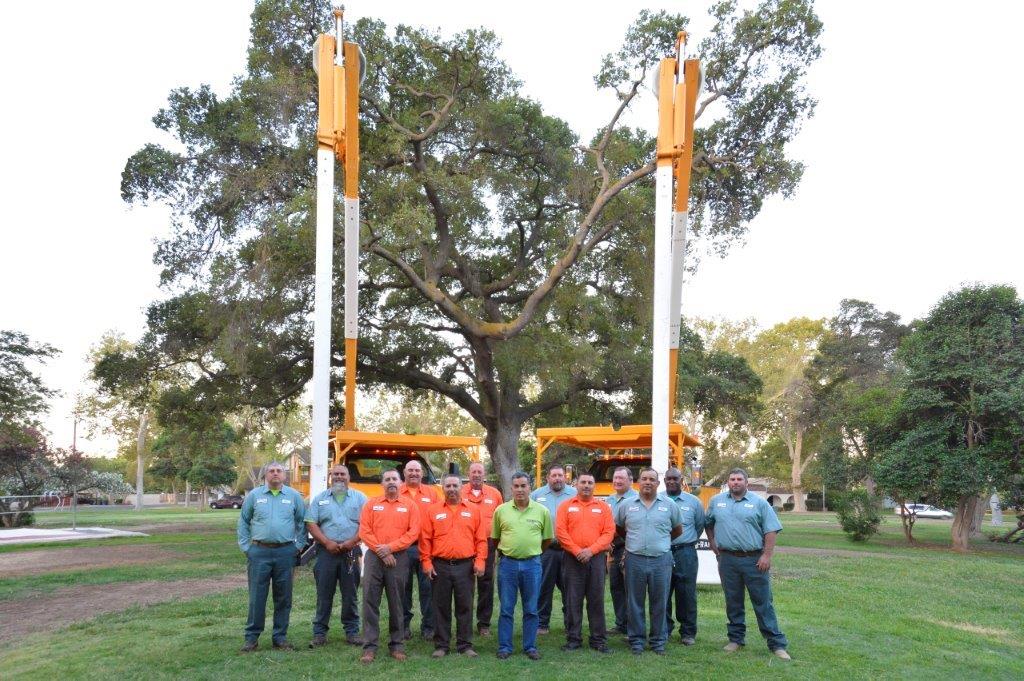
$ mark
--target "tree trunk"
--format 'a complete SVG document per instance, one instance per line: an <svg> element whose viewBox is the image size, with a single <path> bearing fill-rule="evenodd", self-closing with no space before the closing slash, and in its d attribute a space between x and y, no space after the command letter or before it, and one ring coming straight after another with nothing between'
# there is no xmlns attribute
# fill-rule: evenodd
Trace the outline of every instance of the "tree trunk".
<svg viewBox="0 0 1024 681"><path fill-rule="evenodd" d="M187 510L190 506L191 494L191 487L190 482L186 479L185 488L185 507Z"/></svg>
<svg viewBox="0 0 1024 681"><path fill-rule="evenodd" d="M864 486L867 492L873 497L876 495L876 483L874 479L870 474L864 480Z"/></svg>
<svg viewBox="0 0 1024 681"><path fill-rule="evenodd" d="M199 510L202 512L206 511L208 506L208 490L205 486L201 491L201 495L200 499Z"/></svg>
<svg viewBox="0 0 1024 681"><path fill-rule="evenodd" d="M143 410L140 419L139 428L137 434L137 452L136 489L135 511L141 511L144 506L143 502L144 486L144 463L143 459L144 455L145 433L148 422L148 410Z"/></svg>
<svg viewBox="0 0 1024 681"><path fill-rule="evenodd" d="M983 501L977 494L965 495L960 498L954 518L951 531L952 537L952 546L955 551L962 552L969 551L969 541L974 523L976 506Z"/></svg>
<svg viewBox="0 0 1024 681"><path fill-rule="evenodd" d="M498 477L498 484L506 501L511 498L511 477L520 468L518 446L523 421L515 418L498 419L494 422L493 428L488 426L485 437L485 444L491 457L492 463Z"/></svg>
<svg viewBox="0 0 1024 681"><path fill-rule="evenodd" d="M804 489L802 483L802 473L806 466L806 463L802 461L803 430L798 429L795 434L795 438L787 438L787 446L790 456L792 465L791 470L791 481L794 507L793 508L794 512L806 512L806 505L804 497Z"/></svg>
<svg viewBox="0 0 1024 681"><path fill-rule="evenodd" d="M980 494L975 509L970 530L970 538L980 538L983 536L982 529L984 519L985 511L990 495L984 494Z"/></svg>
<svg viewBox="0 0 1024 681"><path fill-rule="evenodd" d="M916 517L908 512L905 503L901 501L900 503L901 511L900 518L903 531L908 543L914 543L914 539L912 533L913 527Z"/></svg>

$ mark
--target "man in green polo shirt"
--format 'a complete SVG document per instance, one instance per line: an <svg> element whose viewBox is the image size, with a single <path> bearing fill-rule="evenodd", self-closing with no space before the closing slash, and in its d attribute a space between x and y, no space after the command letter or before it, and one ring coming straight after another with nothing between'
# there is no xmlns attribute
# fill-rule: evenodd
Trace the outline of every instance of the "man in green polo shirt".
<svg viewBox="0 0 1024 681"><path fill-rule="evenodd" d="M292 576L296 555L304 547L307 537L304 520L305 511L303 498L297 490L284 485L285 469L282 463L272 462L265 467L265 484L252 490L244 500L237 525L237 541L248 561L249 610L242 653L257 650L259 637L265 626L266 604L269 588L272 584L274 607L272 641L274 649L295 650L286 639L292 601Z"/></svg>
<svg viewBox="0 0 1024 681"><path fill-rule="evenodd" d="M728 492L713 496L709 503L706 521L706 531L711 549L718 558L720 576L725 598L728 623L727 629L729 642L723 650L733 653L745 644L744 590L748 591L760 630L773 654L784 660L791 659L786 650L788 643L778 624L772 601L769 571L777 534L782 528L775 511L766 500L747 491L747 474L742 468L736 468L730 471L728 479Z"/></svg>
<svg viewBox="0 0 1024 681"><path fill-rule="evenodd" d="M523 609L523 650L531 660L541 659L536 647L538 624L538 600L542 574L540 556L554 538L552 519L546 508L530 498L530 484L528 475L520 471L512 475L512 500L498 506L492 520L491 541L496 543L499 558L498 585L500 608L498 631L498 659L507 659L513 651L512 638L514 615L517 600L521 594Z"/></svg>

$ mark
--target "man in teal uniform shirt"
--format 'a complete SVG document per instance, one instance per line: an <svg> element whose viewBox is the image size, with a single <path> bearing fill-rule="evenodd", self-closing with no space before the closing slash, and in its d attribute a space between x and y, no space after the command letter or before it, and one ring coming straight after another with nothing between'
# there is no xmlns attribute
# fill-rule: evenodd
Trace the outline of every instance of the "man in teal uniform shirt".
<svg viewBox="0 0 1024 681"><path fill-rule="evenodd" d="M310 649L325 645L335 593L340 588L342 598L340 618L348 644L363 645L359 637L358 593L360 572L359 561L361 555L360 542L358 535L360 513L368 498L361 491L349 488L350 475L346 466L338 464L330 470L331 486L311 499L305 518L308 530L319 545L313 573L317 591L317 602Z"/></svg>
<svg viewBox="0 0 1024 681"><path fill-rule="evenodd" d="M705 516L703 505L697 497L682 490L682 474L678 468L668 468L664 478L666 496L678 505L682 514L683 533L672 541L673 568L669 599L666 609L667 623L667 637L671 637L674 624L672 617L672 601L674 596L676 618L679 622L681 641L685 646L694 645L697 631L697 597L696 582L698 570L697 542L704 530Z"/></svg>
<svg viewBox="0 0 1024 681"><path fill-rule="evenodd" d="M538 633L544 636L549 631L554 591L556 586L563 599L563 621L565 615L563 581L562 583L562 559L564 552L556 539L548 545L541 557L542 578L538 603L539 626ZM565 468L560 464L555 464L549 468L546 485L539 488L530 495L533 500L541 504L548 510L553 525L555 522L558 506L577 495L576 489L566 484Z"/></svg>
<svg viewBox="0 0 1024 681"><path fill-rule="evenodd" d="M292 601L292 576L296 555L305 545L307 536L304 521L304 503L299 491L284 485L285 469L282 463L272 462L265 467L265 484L252 490L244 500L237 525L237 541L248 561L249 610L242 653L257 650L259 637L265 626L266 604L269 588L272 584L274 607L272 642L274 649L295 650L287 640L287 631Z"/></svg>
<svg viewBox="0 0 1024 681"><path fill-rule="evenodd" d="M625 635L627 631L627 613L626 590L624 571L624 558L625 554L624 539L616 534L610 553L611 559L608 582L613 605L615 625L611 632ZM622 466L613 470L612 483L614 493L604 500L612 507L613 517L617 506L622 503L636 497L637 493L632 487L633 476L629 468Z"/></svg>
<svg viewBox="0 0 1024 681"><path fill-rule="evenodd" d="M775 511L765 499L747 492L747 473L742 469L736 468L730 471L728 479L728 492L717 495L709 502L706 524L706 529L711 549L718 557L720 577L725 597L728 624L727 628L729 641L724 650L734 652L745 644L744 588L749 593L760 630L765 638L769 649L780 659L789 660L786 637L779 628L772 601L769 572L777 534L782 528Z"/></svg>

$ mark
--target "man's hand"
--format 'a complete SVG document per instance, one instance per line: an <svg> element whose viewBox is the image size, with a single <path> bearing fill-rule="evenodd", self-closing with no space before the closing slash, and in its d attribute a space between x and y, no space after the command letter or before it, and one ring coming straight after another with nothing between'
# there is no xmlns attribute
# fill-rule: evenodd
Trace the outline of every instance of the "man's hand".
<svg viewBox="0 0 1024 681"><path fill-rule="evenodd" d="M389 546L385 544L382 544L375 549L375 553L383 560L388 556L392 555L392 552Z"/></svg>
<svg viewBox="0 0 1024 681"><path fill-rule="evenodd" d="M771 564L771 554L764 552L758 560L756 564L757 567L760 572L766 572L770 570Z"/></svg>
<svg viewBox="0 0 1024 681"><path fill-rule="evenodd" d="M339 543L339 551L342 552L346 551L350 551L358 545L359 541L358 535L352 539Z"/></svg>
<svg viewBox="0 0 1024 681"><path fill-rule="evenodd" d="M576 559L581 563L586 564L593 556L593 552L589 548L585 548L576 555Z"/></svg>
<svg viewBox="0 0 1024 681"><path fill-rule="evenodd" d="M428 577L429 580L433 581L433 580L437 575L436 571L432 566L429 571L425 571L425 573Z"/></svg>
<svg viewBox="0 0 1024 681"><path fill-rule="evenodd" d="M341 545L339 543L329 539L325 546L325 547L328 552L336 555L341 553L342 551Z"/></svg>
<svg viewBox="0 0 1024 681"><path fill-rule="evenodd" d="M383 563L386 568L393 568L397 565L397 561L393 554L388 553L388 554L382 557L381 559Z"/></svg>
<svg viewBox="0 0 1024 681"><path fill-rule="evenodd" d="M474 567L474 573L475 577L480 578L484 576L485 572L485 566L482 566L478 568Z"/></svg>

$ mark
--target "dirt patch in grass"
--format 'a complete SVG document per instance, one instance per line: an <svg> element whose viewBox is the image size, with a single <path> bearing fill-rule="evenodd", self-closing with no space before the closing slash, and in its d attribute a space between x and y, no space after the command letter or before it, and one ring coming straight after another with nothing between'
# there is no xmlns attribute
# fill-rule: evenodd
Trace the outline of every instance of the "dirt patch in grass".
<svg viewBox="0 0 1024 681"><path fill-rule="evenodd" d="M0 554L0 575L7 578L85 569L97 569L171 561L182 557L178 553L159 547L147 545L110 545L111 546L76 547L15 551Z"/></svg>
<svg viewBox="0 0 1024 681"><path fill-rule="evenodd" d="M61 588L46 595L7 600L3 602L4 626L0 628L0 643L7 643L30 634L55 630L104 614L121 611L137 605L147 605L167 601L189 599L246 586L246 575L239 574L218 578L208 578L171 581L146 581Z"/></svg>
<svg viewBox="0 0 1024 681"><path fill-rule="evenodd" d="M952 622L940 620L932 620L935 624L957 630L978 635L1004 643L1010 643L1014 642L1016 637L1010 630L992 627L986 627L964 622Z"/></svg>
<svg viewBox="0 0 1024 681"><path fill-rule="evenodd" d="M776 548L776 552L783 554L831 557L860 558L882 558L887 559L898 558L911 558L913 557L905 554L898 554L864 551L837 549L824 549L804 547L786 546L780 546Z"/></svg>

